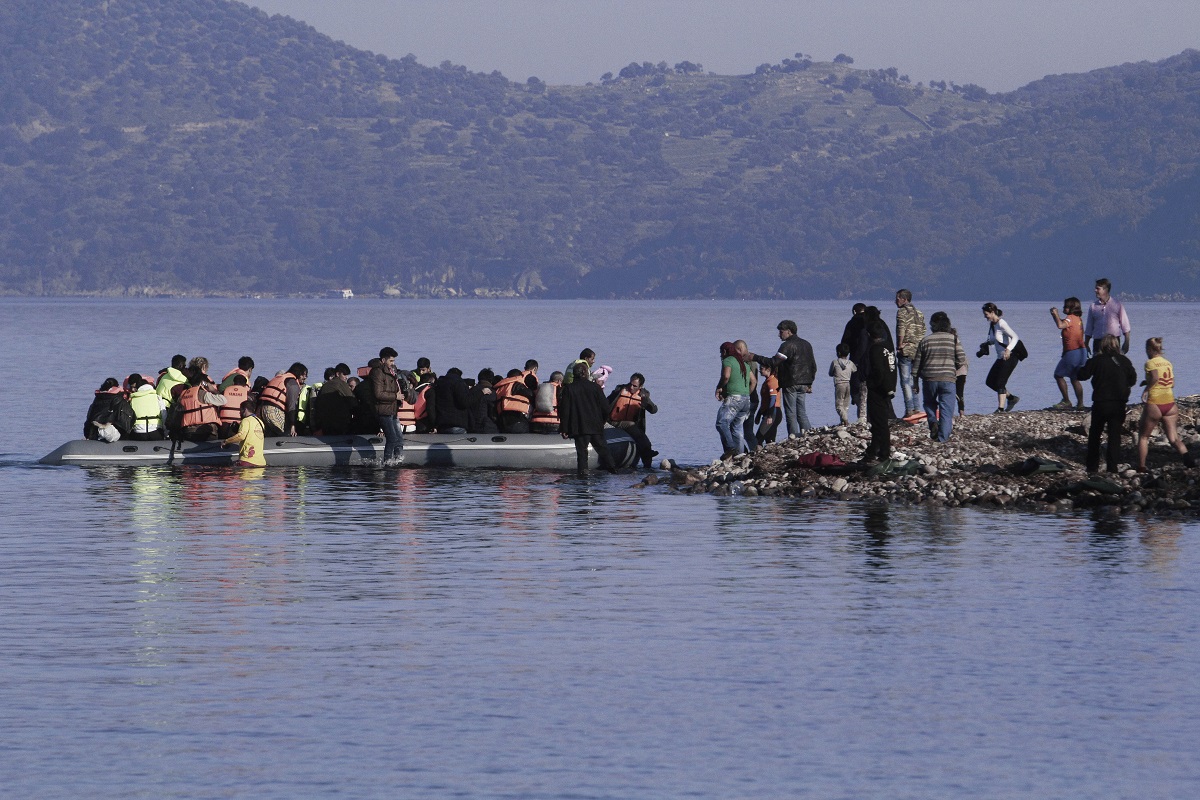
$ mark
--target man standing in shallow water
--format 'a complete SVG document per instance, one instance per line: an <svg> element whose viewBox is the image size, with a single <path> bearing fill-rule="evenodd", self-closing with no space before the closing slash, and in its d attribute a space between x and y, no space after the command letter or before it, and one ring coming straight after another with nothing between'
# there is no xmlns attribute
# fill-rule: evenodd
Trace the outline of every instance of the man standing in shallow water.
<svg viewBox="0 0 1200 800"><path fill-rule="evenodd" d="M600 467L611 473L616 473L616 467L609 452L604 435L604 428L611 410L602 389L588 378L588 366L585 360L573 364L574 380L563 386L559 409L561 437L574 439L577 458L577 473L581 478L587 475L589 445L598 453Z"/></svg>
<svg viewBox="0 0 1200 800"><path fill-rule="evenodd" d="M401 459L404 450L403 433L396 417L399 399L403 393L400 381L405 379L398 376L395 367L397 351L390 347L385 347L380 350L378 364L372 368L367 379L371 384L378 424L385 437L385 443L382 461L386 462Z"/></svg>
<svg viewBox="0 0 1200 800"><path fill-rule="evenodd" d="M1122 339L1121 352L1127 354L1130 346L1131 326L1123 304L1111 297L1111 282L1106 278L1100 278L1095 283L1095 294L1097 299L1089 308L1087 322L1084 331L1084 347L1091 354L1091 339L1102 340L1105 335L1112 335Z"/></svg>

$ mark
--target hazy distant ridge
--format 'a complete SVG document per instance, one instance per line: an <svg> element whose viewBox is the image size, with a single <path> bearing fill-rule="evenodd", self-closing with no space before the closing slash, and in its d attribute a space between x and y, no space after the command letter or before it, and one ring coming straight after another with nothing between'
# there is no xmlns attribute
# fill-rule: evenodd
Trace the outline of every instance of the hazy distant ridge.
<svg viewBox="0 0 1200 800"><path fill-rule="evenodd" d="M943 297L1051 297L1086 291L1091 277L1105 273L1129 293L1200 295L1200 53L1039 81L1016 92L992 97L976 87L912 85L900 70L857 71L850 63L814 63L800 54L746 76L710 76L693 63L630 65L593 87L560 87L376 56L336 43L304 25L223 0L18 0L0 5L0 291L30 293L210 291L290 293L350 285L358 293L562 296L849 296L906 285Z"/></svg>

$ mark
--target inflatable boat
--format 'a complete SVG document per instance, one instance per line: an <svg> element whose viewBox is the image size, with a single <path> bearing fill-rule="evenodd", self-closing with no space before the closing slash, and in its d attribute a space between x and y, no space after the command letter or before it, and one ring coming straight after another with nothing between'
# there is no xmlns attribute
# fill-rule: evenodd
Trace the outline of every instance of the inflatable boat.
<svg viewBox="0 0 1200 800"><path fill-rule="evenodd" d="M576 465L575 443L556 434L405 434L403 464L407 466L574 470ZM49 465L133 465L148 464L229 465L237 461L238 445L223 446L221 442L119 441L111 443L88 440L76 440L66 443L41 459L39 463ZM270 437L264 441L264 453L268 466L328 466L377 462L383 451L383 436L320 436L316 437ZM618 467L628 467L636 462L636 446L627 433L615 428L605 428L605 435L610 454ZM598 455L589 449L589 465L594 468L598 465Z"/></svg>

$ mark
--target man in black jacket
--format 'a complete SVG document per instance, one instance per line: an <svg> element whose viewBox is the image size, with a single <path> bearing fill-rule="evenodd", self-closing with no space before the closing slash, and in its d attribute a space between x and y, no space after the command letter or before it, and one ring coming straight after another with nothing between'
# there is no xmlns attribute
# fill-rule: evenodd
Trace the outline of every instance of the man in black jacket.
<svg viewBox="0 0 1200 800"><path fill-rule="evenodd" d="M1086 468L1089 473L1099 471L1100 444L1103 432L1107 427L1108 443L1106 454L1106 468L1108 472L1116 472L1120 455L1121 433L1124 424L1131 388L1137 383L1137 373L1129 359L1121 353L1120 339L1113 335L1106 335L1101 342L1098 353L1087 361L1077 374L1080 380L1091 380L1093 391L1092 399L1093 403L1087 448Z"/></svg>
<svg viewBox="0 0 1200 800"><path fill-rule="evenodd" d="M869 357L870 341L866 331L866 322L865 313L868 306L858 301L852 307L852 316L845 326L841 341L849 350L850 360L856 365L856 370L851 374L850 387L852 401L857 409L857 416L860 421L865 417L867 392L866 381L869 368Z"/></svg>
<svg viewBox="0 0 1200 800"><path fill-rule="evenodd" d="M342 363L325 371L323 384L313 403L312 416L312 426L314 430L321 430L324 435L344 435L352 432L355 408L357 401L347 381L350 374L350 367Z"/></svg>
<svg viewBox="0 0 1200 800"><path fill-rule="evenodd" d="M467 429L469 433L495 433L499 432L496 416L493 386L496 380L495 373L491 369L485 368L479 371L475 385L468 390L468 424Z"/></svg>
<svg viewBox="0 0 1200 800"><path fill-rule="evenodd" d="M563 386L559 410L560 420L560 432L563 438L573 438L577 455L577 472L580 477L585 477L587 473L589 443L598 454L601 468L615 474L616 468L608 449L604 435L604 427L610 413L610 407L602 389L588 378L588 365L584 362L578 362L573 366L574 380Z"/></svg>
<svg viewBox="0 0 1200 800"><path fill-rule="evenodd" d="M468 425L468 388L462 377L462 370L453 366L442 376L437 379L433 388L435 398L436 428L438 433L449 433L454 434L465 433Z"/></svg>
<svg viewBox="0 0 1200 800"><path fill-rule="evenodd" d="M85 439L112 441L130 436L135 420L135 415L116 378L111 377L106 379L95 393L95 397L88 410L84 425L84 435ZM109 425L113 426L114 430L106 430Z"/></svg>
<svg viewBox="0 0 1200 800"><path fill-rule="evenodd" d="M896 360L894 351L888 346L890 337L886 324L877 319L868 326L867 332L872 342L868 355L869 369L867 380L867 418L871 435L871 440L862 460L865 464L891 458L889 419L892 415L892 401L896 387Z"/></svg>
<svg viewBox="0 0 1200 800"><path fill-rule="evenodd" d="M750 354L751 358L759 364L769 364L775 369L780 388L787 427L790 436L812 427L806 413L805 395L812 392L812 385L817 369L811 344L797 335L797 324L791 320L783 320L776 326L781 343L775 356L768 357Z"/></svg>
<svg viewBox="0 0 1200 800"><path fill-rule="evenodd" d="M358 385L352 388L356 403L353 410L352 433L360 435L374 436L381 430L375 407L375 400L371 382L368 378L369 372L382 364L381 358L373 358L368 361L367 368L359 370Z"/></svg>

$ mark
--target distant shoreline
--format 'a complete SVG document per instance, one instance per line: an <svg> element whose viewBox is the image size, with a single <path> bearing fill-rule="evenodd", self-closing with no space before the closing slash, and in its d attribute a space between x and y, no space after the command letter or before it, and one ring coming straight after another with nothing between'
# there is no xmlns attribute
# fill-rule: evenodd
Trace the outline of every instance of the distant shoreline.
<svg viewBox="0 0 1200 800"><path fill-rule="evenodd" d="M28 294L0 290L0 298L27 299L74 299L157 300L328 300L340 302L351 302L355 300L444 300L453 301L478 300L571 301L608 302L716 301L825 302L850 302L858 300L871 300L871 297L781 297L759 298L692 296L668 297L650 297L532 296L513 293L464 293L428 295L388 295L381 293L355 293L353 298L332 297L325 293L291 294L189 291L152 293L132 292L86 292L67 294ZM1024 299L1001 296L954 298L924 296L922 306L945 302L958 303L982 302L989 300L1002 303L1045 302L1060 303L1062 297L1047 295L1042 297ZM1122 292L1114 294L1124 303L1200 303L1200 296L1168 295L1143 295ZM885 296L881 295L877 299L882 301Z"/></svg>

